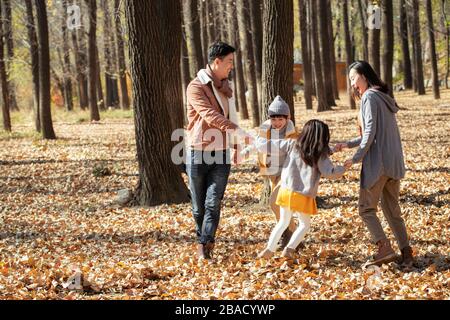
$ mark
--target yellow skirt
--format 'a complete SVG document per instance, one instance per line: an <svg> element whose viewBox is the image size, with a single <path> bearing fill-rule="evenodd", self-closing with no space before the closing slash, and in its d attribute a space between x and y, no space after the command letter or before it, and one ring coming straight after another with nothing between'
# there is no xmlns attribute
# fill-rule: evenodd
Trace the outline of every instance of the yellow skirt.
<svg viewBox="0 0 450 320"><path fill-rule="evenodd" d="M285 188L280 188L276 201L277 206L289 208L292 211L294 211L312 215L317 214L317 207L315 198L308 197L302 194L290 190Z"/></svg>

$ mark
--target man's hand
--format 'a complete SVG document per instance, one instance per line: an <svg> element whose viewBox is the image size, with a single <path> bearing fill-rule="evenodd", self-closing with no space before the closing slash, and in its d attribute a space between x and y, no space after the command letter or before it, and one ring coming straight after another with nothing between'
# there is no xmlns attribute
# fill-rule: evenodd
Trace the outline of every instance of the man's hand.
<svg viewBox="0 0 450 320"><path fill-rule="evenodd" d="M346 169L346 170L350 169L353 165L353 160L351 159L349 159L344 162L344 166Z"/></svg>

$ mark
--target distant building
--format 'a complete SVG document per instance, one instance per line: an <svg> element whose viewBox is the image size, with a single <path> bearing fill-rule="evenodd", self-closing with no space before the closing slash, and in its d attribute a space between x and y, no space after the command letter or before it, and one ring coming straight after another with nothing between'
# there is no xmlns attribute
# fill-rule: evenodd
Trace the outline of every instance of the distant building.
<svg viewBox="0 0 450 320"><path fill-rule="evenodd" d="M337 77L338 89L340 91L346 91L347 89L346 63L344 62L336 62L336 73ZM294 76L293 74L294 87L299 85L303 87L303 76L302 63L294 63Z"/></svg>

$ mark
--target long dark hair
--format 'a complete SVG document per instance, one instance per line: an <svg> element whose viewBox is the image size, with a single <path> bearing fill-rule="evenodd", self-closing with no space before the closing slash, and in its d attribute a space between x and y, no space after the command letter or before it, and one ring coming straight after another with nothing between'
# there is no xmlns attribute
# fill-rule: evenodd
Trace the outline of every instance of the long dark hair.
<svg viewBox="0 0 450 320"><path fill-rule="evenodd" d="M296 147L302 158L305 163L310 166L314 167L320 159L321 157L330 155L330 150L329 145L330 135L329 128L327 124L319 120L314 119L308 121L304 126L296 144Z"/></svg>
<svg viewBox="0 0 450 320"><path fill-rule="evenodd" d="M390 91L388 85L382 81L378 75L374 70L371 65L367 62L362 60L358 60L351 64L348 69L348 73L353 69L359 74L364 76L368 83L368 88L373 88L377 90L390 95ZM359 98L360 98L359 93L353 90L353 96Z"/></svg>

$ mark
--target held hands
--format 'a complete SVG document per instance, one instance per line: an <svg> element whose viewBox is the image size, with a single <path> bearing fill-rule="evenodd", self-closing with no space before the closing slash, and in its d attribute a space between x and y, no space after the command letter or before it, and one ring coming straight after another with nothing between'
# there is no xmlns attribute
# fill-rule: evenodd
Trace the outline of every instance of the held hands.
<svg viewBox="0 0 450 320"><path fill-rule="evenodd" d="M340 152L344 149L348 148L348 144L346 143L337 143L332 150L334 152L332 153Z"/></svg>
<svg viewBox="0 0 450 320"><path fill-rule="evenodd" d="M352 159L348 159L344 162L344 166L346 170L350 169L353 165L353 161Z"/></svg>

